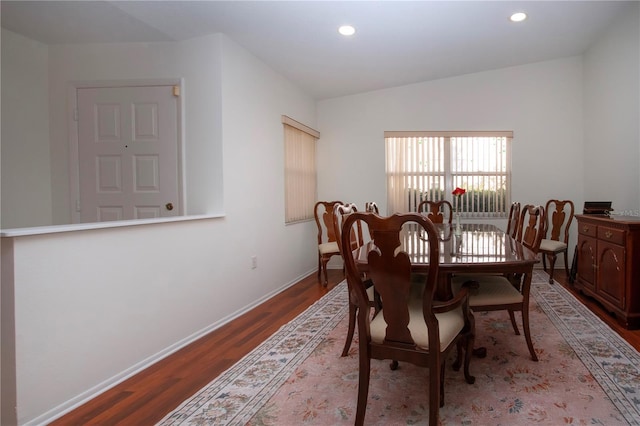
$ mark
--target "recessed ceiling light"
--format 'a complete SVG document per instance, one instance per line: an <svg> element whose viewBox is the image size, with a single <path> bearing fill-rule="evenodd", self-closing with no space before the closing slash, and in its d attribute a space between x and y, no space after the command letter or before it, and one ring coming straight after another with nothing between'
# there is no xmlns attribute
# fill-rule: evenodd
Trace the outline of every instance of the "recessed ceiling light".
<svg viewBox="0 0 640 426"><path fill-rule="evenodd" d="M354 34L355 32L355 28L352 26L348 25L344 25L338 28L339 33L345 36L350 36Z"/></svg>
<svg viewBox="0 0 640 426"><path fill-rule="evenodd" d="M513 22L521 22L528 18L527 17L526 13L522 12L519 12L515 13L510 16L510 20Z"/></svg>

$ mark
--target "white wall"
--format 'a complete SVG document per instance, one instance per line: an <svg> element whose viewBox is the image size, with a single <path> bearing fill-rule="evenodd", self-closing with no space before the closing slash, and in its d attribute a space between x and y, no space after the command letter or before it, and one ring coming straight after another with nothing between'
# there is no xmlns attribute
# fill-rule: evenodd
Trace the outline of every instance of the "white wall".
<svg viewBox="0 0 640 426"><path fill-rule="evenodd" d="M53 181L54 195L53 204L54 224L70 223L69 162L69 111L67 107L70 87L73 82L185 78L185 89L182 94L185 101L185 135L187 207L186 214L218 213L223 211L222 188L222 141L220 79L220 35L211 35L177 43L140 43L61 45L51 46L49 50L49 91Z"/></svg>
<svg viewBox="0 0 640 426"><path fill-rule="evenodd" d="M18 424L39 424L48 421L225 322L316 270L315 224L311 222L284 226L283 130L279 115L286 114L315 128L315 102L225 36L217 36L210 40L191 41L195 43L213 41L210 60L202 58L202 68L188 72L215 79L207 86L220 88L198 96L218 98L219 107L194 112L202 131L223 134L224 170L216 170L223 177L226 214L224 218L3 238L2 299L2 369L3 373L2 424L11 424L11 395L6 389L16 392ZM214 191L217 176L203 173L198 184L201 191ZM250 269L252 255L258 258L258 269ZM15 334L5 330L15 317ZM16 359L14 370L7 370L14 352ZM14 306L4 306L15 291ZM11 387L11 373L15 371L16 385ZM215 166L217 158L202 158ZM140 53L137 45L130 52Z"/></svg>
<svg viewBox="0 0 640 426"><path fill-rule="evenodd" d="M59 45L49 47L2 29L2 200L3 204L2 229L71 223L69 165L70 122L69 109L72 83L123 80L129 81L185 78L185 87L183 94L186 114L184 139L187 214L218 213L223 211L222 182L220 69L219 34L178 43L142 43Z"/></svg>
<svg viewBox="0 0 640 426"><path fill-rule="evenodd" d="M594 201L612 201L614 209L619 212L640 209L640 3L631 1L627 9L610 27L608 32L584 54L585 139L584 148L584 168L585 198Z"/></svg>
<svg viewBox="0 0 640 426"><path fill-rule="evenodd" d="M580 203L583 197L582 142L582 66L580 56L439 80L323 101L318 104L318 120L322 135L319 146L320 163L331 165L321 168L319 195L320 199L338 199L355 202L359 205L372 200L377 202L382 212L386 212L386 199L384 131L403 130L513 130L514 136L512 147L512 199L523 203L544 204L549 198L570 199ZM497 226L505 226L506 221L498 220Z"/></svg>
<svg viewBox="0 0 640 426"><path fill-rule="evenodd" d="M223 131L225 170L224 189L226 210L230 228L236 230L242 230L242 241L245 251L234 261L240 269L248 267L251 255L258 254L258 266L279 282L284 282L291 278L288 272L293 268L300 271L300 265L317 266L316 226L314 221L284 226L284 143L281 116L285 115L316 129L316 107L309 97L298 90L289 82L242 49L236 47L233 41L227 39L223 52ZM239 244L233 234L224 242L231 244ZM262 294L258 286L251 290L257 295ZM283 235L287 235L286 241L281 240Z"/></svg>
<svg viewBox="0 0 640 426"><path fill-rule="evenodd" d="M1 138L1 216L0 228L7 228L46 225L52 224L51 170L49 160L49 133L47 90L48 85L47 76L48 68L47 61L48 49L45 45L3 29L1 35L1 105L2 115Z"/></svg>
<svg viewBox="0 0 640 426"><path fill-rule="evenodd" d="M180 70L172 68L174 59L183 60L178 51L157 62L173 78L177 72L197 73L196 79L214 75L203 96L219 95L220 104L210 103L212 110L201 111L193 131L212 142L219 134L225 166L194 177L202 191L223 182L225 218L20 237L2 239L2 425L12 411L10 389L17 390L18 422L42 423L172 351L316 269L315 226L312 222L284 226L281 113L321 130L319 145L319 198L351 200L361 205L373 199L386 211L383 131L410 129L513 129L513 199L540 204L550 197L571 198L580 205L586 192L582 179L590 173L582 166L601 154L589 152L583 159L584 119L608 120L609 109L596 116L582 110L594 107L581 98L595 87L583 88L582 58L576 57L487 72L319 102L317 116L313 101L225 36L192 40L190 58L204 52L196 47L200 43L215 52L203 58L198 69ZM171 46L120 46L130 52L124 62L137 60L135 55L173 49ZM133 77L119 75L118 64L105 64L108 79ZM630 150L638 165L637 135L622 149ZM620 107L638 115L633 99ZM215 142L202 161L214 161ZM52 124L51 134L62 141L62 130ZM251 255L258 256L258 269L249 269ZM602 45L603 57L618 47ZM15 371L6 371L15 352ZM598 175L607 177L608 169L596 168ZM585 60L585 74L596 73ZM638 177L629 187L630 192L637 191ZM15 318L15 334L6 330ZM15 373L17 384L11 387L11 373ZM636 35L627 31L624 42ZM612 54L624 67L624 58Z"/></svg>

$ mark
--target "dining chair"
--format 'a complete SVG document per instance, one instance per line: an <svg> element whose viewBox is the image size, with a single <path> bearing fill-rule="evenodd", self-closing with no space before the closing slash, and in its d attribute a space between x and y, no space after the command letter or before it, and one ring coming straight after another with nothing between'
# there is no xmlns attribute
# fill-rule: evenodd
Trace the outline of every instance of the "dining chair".
<svg viewBox="0 0 640 426"><path fill-rule="evenodd" d="M553 276L556 259L558 254L562 253L564 256L565 271L568 278L570 274L568 264L568 244L570 227L574 217L574 203L570 200L561 200L551 199L546 204L545 208L546 214L545 235L540 244L540 252L542 253L543 269L547 271L546 259L549 259L549 285L554 283Z"/></svg>
<svg viewBox="0 0 640 426"><path fill-rule="evenodd" d="M376 203L374 202L366 202L365 207L365 212L370 212L374 213L379 214L379 209Z"/></svg>
<svg viewBox="0 0 640 426"><path fill-rule="evenodd" d="M435 303L434 297L439 271L439 249L438 232L431 221L419 213L395 214L387 218L369 213L356 212L348 216L343 224L341 243L344 252L350 247L351 239L348 232L356 221L362 221L371 233L373 248L366 254L367 274L364 278L353 256L345 256L346 276L354 292L359 307L357 318L359 338L359 379L355 425L364 425L370 379L371 359L390 360L392 370L398 369L398 362L406 362L429 368L429 425L437 425L439 409L444 403L444 368L447 355L453 348L457 347L457 357L453 365L455 371L463 365L462 352L464 352L464 373L467 383L474 384L475 378L469 374L469 364L474 341L474 321L468 305L468 289L462 288L451 301ZM424 231L423 236L428 245L429 267L422 287L413 285L410 278L412 266L409 255L400 248L403 226L412 225ZM368 307L369 300L366 292L370 281L381 298L382 308L378 315L371 316Z"/></svg>
<svg viewBox="0 0 640 426"><path fill-rule="evenodd" d="M340 252L334 230L334 207L338 204L344 204L340 201L318 201L314 207L314 216L318 231L317 237L318 251L318 279L321 280L321 274L324 273L323 285L327 286L328 282L327 269L327 264L333 256L340 256Z"/></svg>
<svg viewBox="0 0 640 426"><path fill-rule="evenodd" d="M355 295L351 286L347 280L349 302L348 323L348 330L347 335L341 356L347 356L353 339L356 323L358 305ZM334 208L334 231L337 241L341 242L342 226L345 219L350 215L358 211L355 204L337 204ZM350 244L348 248L343 250L342 245L338 243L343 259L347 256L352 256L352 252L358 248L363 246L364 239L362 225L362 221L355 221L349 231L351 235ZM380 309L379 297L375 293L373 286L369 285L367 289L367 294L369 302L369 308L374 308L374 316L378 313Z"/></svg>
<svg viewBox="0 0 640 426"><path fill-rule="evenodd" d="M417 212L420 213L427 213L427 217L434 223L451 223L453 219L453 208L451 203L446 200L436 201L424 200L418 205Z"/></svg>
<svg viewBox="0 0 640 426"><path fill-rule="evenodd" d="M452 291L456 291L465 286L470 286L469 306L475 312L503 310L508 310L511 323L516 335L520 335L515 319L514 311L520 311L522 315L522 321L526 342L533 361L539 361L532 343L529 322L529 304L531 280L531 274L517 275L519 276L507 275L462 274L452 277L451 282ZM539 253L540 243L544 234L545 220L545 210L543 206L525 205L521 212L516 240L535 253Z"/></svg>
<svg viewBox="0 0 640 426"><path fill-rule="evenodd" d="M513 202L511 205L508 220L507 226L506 233L513 238L515 238L517 233L520 215L521 206L519 202Z"/></svg>

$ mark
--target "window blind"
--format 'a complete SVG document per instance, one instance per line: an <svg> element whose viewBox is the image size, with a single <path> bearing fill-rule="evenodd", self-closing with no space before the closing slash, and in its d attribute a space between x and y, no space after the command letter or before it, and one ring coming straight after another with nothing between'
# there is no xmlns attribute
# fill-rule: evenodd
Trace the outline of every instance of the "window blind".
<svg viewBox="0 0 640 426"><path fill-rule="evenodd" d="M317 196L316 142L320 134L316 131L283 115L285 155L285 223L290 223L313 219L313 209Z"/></svg>
<svg viewBox="0 0 640 426"><path fill-rule="evenodd" d="M509 131L483 132L466 131L462 132L444 131L442 132L385 132L385 146L388 205L391 212L402 212L417 211L418 204L424 200L438 201L445 199L451 202L455 209L464 217L506 217L510 204L511 158L510 147L513 133ZM451 193L457 187L463 188L467 191L460 199L460 206L456 202Z"/></svg>

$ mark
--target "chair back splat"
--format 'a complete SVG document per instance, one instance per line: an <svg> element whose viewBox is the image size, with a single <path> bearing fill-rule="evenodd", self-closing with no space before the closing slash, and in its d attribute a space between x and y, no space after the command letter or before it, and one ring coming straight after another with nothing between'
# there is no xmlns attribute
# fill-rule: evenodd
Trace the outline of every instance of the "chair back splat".
<svg viewBox="0 0 640 426"><path fill-rule="evenodd" d="M453 208L450 202L446 200L436 201L432 201L426 200L421 202L418 206L417 213L427 213L427 217L434 223L451 223L453 219Z"/></svg>
<svg viewBox="0 0 640 426"><path fill-rule="evenodd" d="M540 244L544 234L546 217L544 206L525 205L521 210L518 231L516 238L519 241L526 247L537 253L539 252Z"/></svg>
<svg viewBox="0 0 640 426"><path fill-rule="evenodd" d="M340 243L343 230L342 227L344 220L352 214L358 211L355 204L337 204L334 208L334 231L339 243L339 248L344 259L347 256L352 256L352 251L357 249L363 246L364 242L363 230L361 221L357 221L353 223L350 229L343 231L351 234L349 247L344 249ZM348 330L343 350L341 356L347 356L354 336L358 308L357 299L353 291L352 287L347 279L349 297ZM373 286L369 284L367 288L368 308L373 308L376 314L380 308L379 297L375 294Z"/></svg>
<svg viewBox="0 0 640 426"><path fill-rule="evenodd" d="M344 255L340 241L342 229L342 225L345 219L350 215L358 211L357 206L352 203L347 204L337 204L334 206L333 219L333 231L341 254L344 258ZM348 253L363 245L363 239L362 226L360 221L358 220L350 230L351 238L350 250Z"/></svg>
<svg viewBox="0 0 640 426"><path fill-rule="evenodd" d="M515 239L518 228L520 216L521 206L519 202L513 202L511 206L507 226L506 233L513 238Z"/></svg>
<svg viewBox="0 0 640 426"><path fill-rule="evenodd" d="M379 214L379 209L376 203L374 202L367 202L365 205L365 212L370 212L374 213Z"/></svg>
<svg viewBox="0 0 640 426"><path fill-rule="evenodd" d="M347 280L353 291L359 308L357 318L359 338L359 374L358 397L355 424L361 426L364 422L369 388L371 359L392 360L391 369L397 368L399 362L407 362L430 369L429 380L429 425L437 425L439 408L444 404L444 367L448 351L457 348L457 358L453 366L457 371L462 365L462 353L464 352L464 371L466 382L473 383L475 379L469 373L469 363L474 341L474 321L468 305L468 288L462 288L450 301L434 304L434 294L438 280L439 264L439 245L438 232L431 221L419 213L398 214L388 217L382 217L375 214L355 212L347 217L342 226L341 244L344 252ZM422 231L428 247L428 268L421 282L411 282L412 263L409 256L402 248L403 235L410 226ZM363 221L373 240L365 245L366 275L356 263L356 257L347 255L347 248L351 246L350 230L356 221ZM366 287L371 284L380 296L382 308L377 315L371 316ZM364 256L357 256L359 263Z"/></svg>

